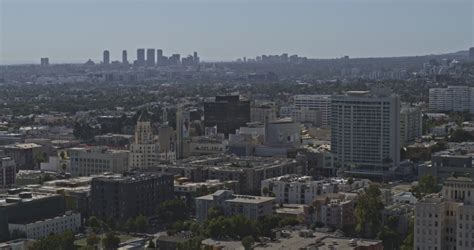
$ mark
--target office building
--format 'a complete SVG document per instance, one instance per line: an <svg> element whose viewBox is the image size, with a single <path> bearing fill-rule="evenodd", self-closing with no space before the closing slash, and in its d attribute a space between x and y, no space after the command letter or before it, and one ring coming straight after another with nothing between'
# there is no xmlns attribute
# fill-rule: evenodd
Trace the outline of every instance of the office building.
<svg viewBox="0 0 474 250"><path fill-rule="evenodd" d="M415 140L421 138L422 134L422 115L421 111L419 107L406 105L402 105L400 113L400 142L402 146L408 145L409 144L415 142Z"/></svg>
<svg viewBox="0 0 474 250"><path fill-rule="evenodd" d="M17 170L30 170L38 168L38 164L36 161L36 157L40 154L44 154L45 150L43 146L35 143L19 143L17 144L13 144L1 146L0 149L3 149L3 153L13 159L17 167Z"/></svg>
<svg viewBox="0 0 474 250"><path fill-rule="evenodd" d="M216 96L214 101L208 101L204 103L204 127L212 127L217 126L217 133L223 133L227 138L230 133L235 133L236 129L246 125L247 122L250 122L250 102L247 100L243 100L239 99L239 96Z"/></svg>
<svg viewBox="0 0 474 250"><path fill-rule="evenodd" d="M293 97L294 105L295 107L300 108L305 108L316 109L321 111L321 125L324 126L328 126L330 123L331 101L331 96L329 95L296 95Z"/></svg>
<svg viewBox="0 0 474 250"><path fill-rule="evenodd" d="M9 230L8 229L8 224L18 224L23 223L26 221L36 221L57 216L64 214L66 210L64 197L62 195L24 192L20 189L9 191L9 194L0 196L0 241L7 239Z"/></svg>
<svg viewBox="0 0 474 250"><path fill-rule="evenodd" d="M104 50L103 53L103 64L105 65L109 65L110 63L110 52L108 50Z"/></svg>
<svg viewBox="0 0 474 250"><path fill-rule="evenodd" d="M250 121L253 122L258 122L263 123L267 120L269 121L273 121L277 119L277 110L275 106L276 105L270 104L265 103L263 104L256 104L252 105L250 112Z"/></svg>
<svg viewBox="0 0 474 250"><path fill-rule="evenodd" d="M154 66L155 64L155 49L147 49L147 55L146 62L147 66Z"/></svg>
<svg viewBox="0 0 474 250"><path fill-rule="evenodd" d="M69 211L65 213L65 214L50 218L46 218L41 220L21 223L10 223L8 227L10 232L11 233L15 231L24 233L25 237L29 239L38 239L46 237L52 234L60 234L69 231L74 233L78 232L78 231L81 226L81 215L78 213L73 213Z"/></svg>
<svg viewBox="0 0 474 250"><path fill-rule="evenodd" d="M474 61L474 47L471 47L469 50L469 59L472 61Z"/></svg>
<svg viewBox="0 0 474 250"><path fill-rule="evenodd" d="M156 64L159 66L164 66L163 50L161 49L157 49L157 53Z"/></svg>
<svg viewBox="0 0 474 250"><path fill-rule="evenodd" d="M9 187L15 184L16 176L16 165L12 158L11 158L7 156L1 156L0 154L0 189L4 188Z"/></svg>
<svg viewBox="0 0 474 250"><path fill-rule="evenodd" d="M173 176L169 175L163 175L152 173L133 173L122 176L105 176L93 178L91 184L91 214L103 218L113 218L121 221L141 215L148 216L156 214L157 209L162 202L173 198Z"/></svg>
<svg viewBox="0 0 474 250"><path fill-rule="evenodd" d="M461 151L462 150L456 151L445 150L447 151L441 151L431 154L431 162L427 162L423 163L418 166L418 174L420 178L425 175L430 175L436 177L439 183L442 183L446 179L452 176L453 174L458 175L462 175L469 174L474 177L474 168L472 163L473 155L471 152L466 154Z"/></svg>
<svg viewBox="0 0 474 250"><path fill-rule="evenodd" d="M49 58L41 58L40 61L40 65L43 66L49 66Z"/></svg>
<svg viewBox="0 0 474 250"><path fill-rule="evenodd" d="M290 119L281 119L273 121L269 121L265 123L265 138L264 143L267 145L293 146L301 145L301 123L294 122Z"/></svg>
<svg viewBox="0 0 474 250"><path fill-rule="evenodd" d="M331 151L334 156L339 167L343 167L346 171L346 173L368 177L379 178L385 176L391 167L398 166L400 159L400 100L398 96L391 94L388 90L370 91L350 91L345 95L333 96L331 103Z"/></svg>
<svg viewBox="0 0 474 250"><path fill-rule="evenodd" d="M217 206L222 208L225 216L242 215L250 219L255 220L263 216L273 213L273 206L275 199L271 197L254 196L244 195L235 195L231 190L219 190L212 194L199 197L196 198L196 218L199 223L203 223L208 217L208 212L210 208Z"/></svg>
<svg viewBox="0 0 474 250"><path fill-rule="evenodd" d="M471 178L461 177L450 177L444 183L441 193L427 195L415 205L414 249L420 250L427 249L446 249L469 250L474 248L474 186L474 182Z"/></svg>
<svg viewBox="0 0 474 250"><path fill-rule="evenodd" d="M142 49L137 49L137 57L136 64L137 66L141 66L145 65L145 49L140 48Z"/></svg>
<svg viewBox="0 0 474 250"><path fill-rule="evenodd" d="M168 58L168 61L170 65L179 65L181 62L180 54L172 54L172 56Z"/></svg>
<svg viewBox="0 0 474 250"><path fill-rule="evenodd" d="M198 53L195 51L193 54L193 59L195 64L199 64L200 62L200 58L198 57Z"/></svg>
<svg viewBox="0 0 474 250"><path fill-rule="evenodd" d="M314 108L304 107L300 107L296 108L296 107L292 109L291 116L292 120L299 123L310 124L311 126L318 127L322 126L322 111L318 109Z"/></svg>
<svg viewBox="0 0 474 250"><path fill-rule="evenodd" d="M446 88L429 88L429 107L430 111L435 112L458 112L473 111L474 98L471 103L471 96L473 96L474 89L467 86L449 86Z"/></svg>
<svg viewBox="0 0 474 250"><path fill-rule="evenodd" d="M133 169L134 168L145 168L154 166L157 162L159 157L159 144L155 142L154 135L152 129L151 122L148 113L145 111L143 111L138 118L137 123L135 129L135 135L134 142L130 146L129 167Z"/></svg>
<svg viewBox="0 0 474 250"><path fill-rule="evenodd" d="M129 63L128 61L127 50L123 50L122 53L122 64L124 64L124 65Z"/></svg>
<svg viewBox="0 0 474 250"><path fill-rule="evenodd" d="M71 148L67 150L67 154L69 157L69 168L68 173L70 170L71 175L76 176L87 176L106 172L117 173L122 173L128 170L129 158L129 151L123 150L113 150L106 147L98 147L84 148Z"/></svg>
<svg viewBox="0 0 474 250"><path fill-rule="evenodd" d="M169 126L167 122L164 122L159 128L159 154L159 158L162 160L172 160L176 159L176 142L175 133L174 129L170 126Z"/></svg>
<svg viewBox="0 0 474 250"><path fill-rule="evenodd" d="M177 109L176 118L176 126L177 126L176 130L177 138L176 147L177 145L176 152L176 159L180 159L184 158L185 154L185 150L184 146L185 142L185 138L189 137L189 116L184 114L183 108L180 104Z"/></svg>
<svg viewBox="0 0 474 250"><path fill-rule="evenodd" d="M261 193L261 182L266 179L288 174L297 174L302 175L306 173L306 164L290 158L279 158L277 159L269 157L238 157L231 155L223 155L204 156L198 157L190 157L179 161L177 165L158 165L149 170L156 172L183 176L194 182L200 182L212 179L216 179L222 181L227 181L231 180L238 181L239 189L242 193Z"/></svg>

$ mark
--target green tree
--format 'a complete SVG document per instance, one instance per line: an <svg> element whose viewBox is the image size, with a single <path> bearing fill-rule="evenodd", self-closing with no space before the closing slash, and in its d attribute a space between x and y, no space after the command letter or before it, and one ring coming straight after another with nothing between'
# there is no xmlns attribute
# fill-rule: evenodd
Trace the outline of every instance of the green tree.
<svg viewBox="0 0 474 250"><path fill-rule="evenodd" d="M420 199L426 195L429 194L438 192L437 191L437 182L435 177L431 175L424 175L426 176L422 176L418 183L418 185L413 188L412 191L417 198Z"/></svg>
<svg viewBox="0 0 474 250"><path fill-rule="evenodd" d="M356 227L355 229L357 233L365 237L374 237L376 232L380 231L381 221L381 212L384 206L383 205L381 196L381 192L377 185L371 184L368 188L365 193L361 194L356 201L355 213L356 223Z"/></svg>
<svg viewBox="0 0 474 250"><path fill-rule="evenodd" d="M353 177L349 177L348 180L348 184L351 185L355 182L354 181Z"/></svg>
<svg viewBox="0 0 474 250"><path fill-rule="evenodd" d="M400 248L401 242L401 237L400 232L399 234L397 230L399 218L398 217L392 216L390 216L382 229L377 235L377 239L382 240L384 247L385 248L389 250L396 250Z"/></svg>
<svg viewBox="0 0 474 250"><path fill-rule="evenodd" d="M156 248L155 244L153 240L150 240L148 245L147 248L150 249L155 249Z"/></svg>
<svg viewBox="0 0 474 250"><path fill-rule="evenodd" d="M29 249L34 250L65 250L74 249L74 235L71 231L67 231L61 234L52 234L39 240L35 241Z"/></svg>
<svg viewBox="0 0 474 250"><path fill-rule="evenodd" d="M208 219L212 219L217 218L221 216L224 216L224 212L222 208L218 206L214 206L210 208L209 207L208 214Z"/></svg>
<svg viewBox="0 0 474 250"><path fill-rule="evenodd" d="M180 250L192 250L201 249L202 243L201 243L203 239L202 237L194 237L184 242L181 242L177 244L177 249Z"/></svg>
<svg viewBox="0 0 474 250"><path fill-rule="evenodd" d="M250 250L252 245L253 245L254 241L254 237L253 237L249 235L250 236L245 236L242 240L241 242L245 249L246 250Z"/></svg>
<svg viewBox="0 0 474 250"><path fill-rule="evenodd" d="M109 232L105 234L107 235L102 239L102 244L104 248L104 249L109 250L117 249L120 243L120 239L116 236L114 232Z"/></svg>
<svg viewBox="0 0 474 250"><path fill-rule="evenodd" d="M126 222L125 226L127 230L127 231L132 232L136 231L137 229L137 227L136 220L132 218L129 218Z"/></svg>
<svg viewBox="0 0 474 250"><path fill-rule="evenodd" d="M269 214L271 215L264 216L258 219L257 224L258 234L266 237L272 237L272 229L279 227L282 217L276 214Z"/></svg>
<svg viewBox="0 0 474 250"><path fill-rule="evenodd" d="M101 221L97 218L98 217L93 216L89 217L89 218L87 222L88 226L94 229L99 229L101 226Z"/></svg>
<svg viewBox="0 0 474 250"><path fill-rule="evenodd" d="M269 191L268 187L264 187L262 190L262 192L264 196L268 196L269 192Z"/></svg>
<svg viewBox="0 0 474 250"><path fill-rule="evenodd" d="M401 250L411 250L413 249L414 241L414 220L415 219L411 218L409 223L409 227L408 234L403 242L402 247L401 245Z"/></svg>
<svg viewBox="0 0 474 250"><path fill-rule="evenodd" d="M145 232L148 226L148 222L146 217L142 215L140 215L136 217L135 220L136 229L140 232Z"/></svg>
<svg viewBox="0 0 474 250"><path fill-rule="evenodd" d="M458 142L473 141L474 139L474 138L471 133L460 128L459 128L455 130L450 134L449 139L450 142Z"/></svg>
<svg viewBox="0 0 474 250"><path fill-rule="evenodd" d="M164 222L171 222L188 219L189 215L188 211L188 207L186 205L182 200L178 199L175 199L171 200L165 201L161 203L158 209L157 214L160 220Z"/></svg>
<svg viewBox="0 0 474 250"><path fill-rule="evenodd" d="M86 241L88 246L95 246L100 243L100 238L94 233L93 233L87 237Z"/></svg>

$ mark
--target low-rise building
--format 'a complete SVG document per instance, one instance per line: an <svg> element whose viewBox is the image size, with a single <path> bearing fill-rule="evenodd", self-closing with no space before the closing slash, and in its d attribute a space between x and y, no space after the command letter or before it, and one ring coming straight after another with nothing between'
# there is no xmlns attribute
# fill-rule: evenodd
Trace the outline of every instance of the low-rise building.
<svg viewBox="0 0 474 250"><path fill-rule="evenodd" d="M474 168L472 163L474 154L472 153L465 154L464 152L458 151L441 151L435 153L431 155L431 162L429 162L422 164L418 167L418 175L420 178L425 175L429 175L437 177L439 183L452 176L453 174L460 175L471 174L469 175L474 176Z"/></svg>
<svg viewBox="0 0 474 250"><path fill-rule="evenodd" d="M47 236L51 234L58 234L62 233L66 231L77 232L81 225L81 214L77 213L66 212L65 214L58 216L35 221L20 223L9 223L8 227L10 232L10 233L16 231L21 232L25 234L26 238L31 239L39 239Z"/></svg>
<svg viewBox="0 0 474 250"><path fill-rule="evenodd" d="M35 143L17 143L19 144L14 144L2 146L1 150L2 149L5 155L11 157L17 165L17 169L24 170L31 170L36 168L38 163L37 160L38 157L43 157L43 146Z"/></svg>
<svg viewBox="0 0 474 250"><path fill-rule="evenodd" d="M10 190L7 195L0 195L0 240L6 240L8 236L8 224L16 224L23 223L26 221L36 221L57 216L65 213L65 201L63 195L24 192L20 189Z"/></svg>
<svg viewBox="0 0 474 250"><path fill-rule="evenodd" d="M207 220L209 208L220 207L226 216L237 215L242 215L253 220L257 220L258 218L272 213L272 210L275 199L271 197L254 196L244 195L235 195L231 190L219 190L212 194L203 196L196 198L196 219L201 223Z"/></svg>
<svg viewBox="0 0 474 250"><path fill-rule="evenodd" d="M301 175L306 173L306 165L294 159L284 158L254 157L238 157L231 155L216 155L214 156L192 157L178 161L175 165L159 165L149 169L151 171L167 174L179 175L195 182L201 182L210 179L217 179L221 181L235 180L239 182L239 190L243 193L255 194L261 192L261 184L262 180L287 174L297 174Z"/></svg>
<svg viewBox="0 0 474 250"><path fill-rule="evenodd" d="M104 176L93 178L91 184L91 214L103 218L112 218L122 220L142 215L148 216L156 213L156 211L161 202L168 200L173 198L173 176L169 175L162 175L154 173L133 173L120 176L118 175Z"/></svg>
<svg viewBox="0 0 474 250"><path fill-rule="evenodd" d="M105 172L120 173L124 172L128 170L129 156L129 151L123 150L113 150L106 147L92 147L90 148L73 148L66 150L70 160L69 169L73 176L86 176L103 173Z"/></svg>
<svg viewBox="0 0 474 250"><path fill-rule="evenodd" d="M313 177L309 176L293 175L286 175L268 179L262 181L262 186L261 193L265 196L274 196L277 203L284 204L305 204L309 205L319 198L325 198L330 194L334 194L340 192L346 192L356 188L362 188L370 183L368 180L356 180L349 184L347 179L339 178L330 178L318 180L313 180Z"/></svg>
<svg viewBox="0 0 474 250"><path fill-rule="evenodd" d="M315 232L305 229L300 230L284 230L277 233L276 239L269 241L253 244L252 249L256 250L279 249L295 250L306 249L329 250L381 250L385 249L381 240L376 240L352 238L339 237L325 233Z"/></svg>
<svg viewBox="0 0 474 250"><path fill-rule="evenodd" d="M399 192L401 193L394 194L392 197L392 199L393 203L402 204L412 204L412 205L416 204L418 200L412 192Z"/></svg>
<svg viewBox="0 0 474 250"><path fill-rule="evenodd" d="M223 139L223 138L204 136L201 136L197 137L191 137L189 143L189 151L190 155L194 156L214 154L221 154L225 152L227 147L228 141Z"/></svg>
<svg viewBox="0 0 474 250"><path fill-rule="evenodd" d="M231 190L235 192L235 193L239 193L239 189L240 187L238 181L231 180L227 181L213 180L207 180L204 182L190 182L186 177L182 177L174 182L174 195L187 203L189 207L194 207L195 203L194 199L198 196L200 196L220 190Z"/></svg>

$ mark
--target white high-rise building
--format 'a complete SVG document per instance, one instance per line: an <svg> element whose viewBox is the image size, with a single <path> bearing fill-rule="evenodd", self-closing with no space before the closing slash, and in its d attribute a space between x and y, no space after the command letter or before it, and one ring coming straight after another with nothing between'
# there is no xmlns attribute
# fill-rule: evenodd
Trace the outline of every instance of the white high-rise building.
<svg viewBox="0 0 474 250"><path fill-rule="evenodd" d="M416 106L402 105L400 113L400 141L401 145L406 145L415 141L416 139L421 138L422 134L422 114L420 108Z"/></svg>
<svg viewBox="0 0 474 250"><path fill-rule="evenodd" d="M442 190L440 194L432 194L425 197L415 205L414 249L419 250L437 250L447 249L468 250L474 249L474 182L471 178L461 177L456 178L451 177L444 182Z"/></svg>
<svg viewBox="0 0 474 250"><path fill-rule="evenodd" d="M331 100L331 96L329 95L295 95L293 98L294 102L294 106L298 108L308 108L321 110L322 126L326 126L330 124L330 118Z"/></svg>
<svg viewBox="0 0 474 250"><path fill-rule="evenodd" d="M474 110L474 98L470 98L474 96L474 89L467 86L449 86L446 88L433 88L429 89L429 107L430 111L438 112L439 111L459 111L457 112L469 111L472 113Z"/></svg>
<svg viewBox="0 0 474 250"><path fill-rule="evenodd" d="M379 93L367 91L350 91L345 95L333 96L331 106L331 150L336 158L337 165L346 169L349 173L356 174L382 175L387 172L391 167L399 165L400 157L400 100L398 96L392 94L387 91L376 91Z"/></svg>
<svg viewBox="0 0 474 250"><path fill-rule="evenodd" d="M140 117L138 119L137 124L135 130L135 139L134 143L130 145L130 168L146 168L154 166L158 162L159 158L159 145L154 139L154 135L152 129L151 122L146 111L141 113Z"/></svg>

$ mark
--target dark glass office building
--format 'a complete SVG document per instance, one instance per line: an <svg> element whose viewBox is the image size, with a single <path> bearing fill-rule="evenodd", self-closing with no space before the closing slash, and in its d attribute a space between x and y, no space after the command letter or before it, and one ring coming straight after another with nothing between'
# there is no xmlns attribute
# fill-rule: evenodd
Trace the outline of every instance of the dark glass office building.
<svg viewBox="0 0 474 250"><path fill-rule="evenodd" d="M250 122L250 102L247 100L242 100L237 96L216 96L214 101L206 102L204 104L204 119L205 127L210 127L217 126L218 133L223 133L227 138L230 133L235 133L235 130L240 128L241 126L245 126L247 122Z"/></svg>

